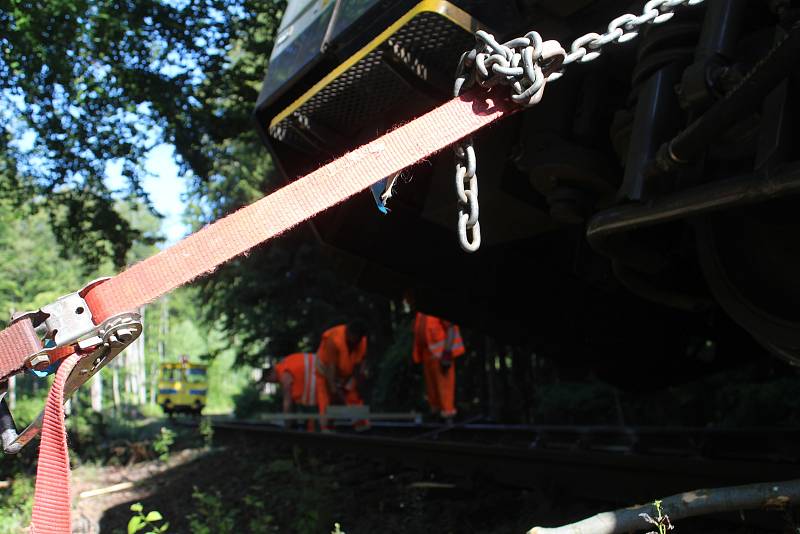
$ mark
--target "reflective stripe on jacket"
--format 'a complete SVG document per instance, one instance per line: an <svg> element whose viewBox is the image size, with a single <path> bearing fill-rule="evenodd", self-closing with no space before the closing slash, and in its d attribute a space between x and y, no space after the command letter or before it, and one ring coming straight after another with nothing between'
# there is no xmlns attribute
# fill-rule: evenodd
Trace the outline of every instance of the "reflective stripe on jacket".
<svg viewBox="0 0 800 534"><path fill-rule="evenodd" d="M311 406L316 404L316 382L317 378L314 370L316 366L317 356L315 353L294 353L283 358L275 367L276 372L279 378L287 371L292 377L291 396L293 402L304 405Z"/></svg>
<svg viewBox="0 0 800 534"><path fill-rule="evenodd" d="M465 353L464 343L458 326L445 320L418 312L415 319L414 332L413 359L416 364L432 359L440 359L445 352L450 352L454 358Z"/></svg>

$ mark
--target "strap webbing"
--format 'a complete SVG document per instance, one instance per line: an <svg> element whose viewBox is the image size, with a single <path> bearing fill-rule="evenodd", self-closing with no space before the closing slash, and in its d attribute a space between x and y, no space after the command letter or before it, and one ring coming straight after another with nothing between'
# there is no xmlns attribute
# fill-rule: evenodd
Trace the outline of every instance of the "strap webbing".
<svg viewBox="0 0 800 534"><path fill-rule="evenodd" d="M363 190L386 177L394 174L435 153L496 120L518 109L505 98L490 99L492 94L481 89L455 99L347 154L256 202L208 226L158 254L143 261L91 290L85 298L96 322L145 304L172 290L214 270L221 264L274 237Z"/></svg>
<svg viewBox="0 0 800 534"><path fill-rule="evenodd" d="M0 379L17 373L21 371L25 363L25 359L38 351L42 348L40 340L34 329L32 322L28 319L23 319L0 332Z"/></svg>
<svg viewBox="0 0 800 534"><path fill-rule="evenodd" d="M45 408L42 426L33 511L30 532L34 534L62 534L71 532L70 468L64 420L63 396L65 381L82 356L75 354L62 361L50 390Z"/></svg>
<svg viewBox="0 0 800 534"><path fill-rule="evenodd" d="M478 89L448 102L424 115L333 161L256 202L214 223L90 290L85 297L96 325L113 315L137 308L200 276L211 272L225 262L274 237L380 181L428 157L498 119L518 110L509 100L505 91ZM63 361L49 395L43 425L32 528L35 533L70 532L69 464L63 418L63 384L80 356L72 355ZM26 358L41 347L29 320L23 320L0 333L0 380L21 370Z"/></svg>

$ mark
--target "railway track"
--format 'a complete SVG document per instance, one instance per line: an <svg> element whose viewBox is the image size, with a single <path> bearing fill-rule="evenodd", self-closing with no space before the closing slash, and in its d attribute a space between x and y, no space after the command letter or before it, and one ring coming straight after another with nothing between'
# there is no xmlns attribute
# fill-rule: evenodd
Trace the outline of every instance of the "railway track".
<svg viewBox="0 0 800 534"><path fill-rule="evenodd" d="M311 433L285 429L273 423L216 418L211 420L217 436L234 440L238 437L346 453L400 463L468 479L474 483L487 479L517 487L564 487L577 496L623 503L634 502L695 488L800 478L800 429L714 429L499 425L474 422L450 427L412 423L374 423L370 431L359 434L346 429L329 434Z"/></svg>

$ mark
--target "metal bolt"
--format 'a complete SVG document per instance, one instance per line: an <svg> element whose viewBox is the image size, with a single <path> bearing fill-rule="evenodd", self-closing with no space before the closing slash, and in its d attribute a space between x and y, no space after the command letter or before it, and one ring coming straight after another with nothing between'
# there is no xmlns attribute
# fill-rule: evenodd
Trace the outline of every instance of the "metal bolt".
<svg viewBox="0 0 800 534"><path fill-rule="evenodd" d="M29 361L30 367L37 370L43 370L50 366L50 359L49 355L45 354L38 354Z"/></svg>
<svg viewBox="0 0 800 534"><path fill-rule="evenodd" d="M120 328L115 332L116 336L121 342L126 343L132 339L133 333L132 329L128 328Z"/></svg>

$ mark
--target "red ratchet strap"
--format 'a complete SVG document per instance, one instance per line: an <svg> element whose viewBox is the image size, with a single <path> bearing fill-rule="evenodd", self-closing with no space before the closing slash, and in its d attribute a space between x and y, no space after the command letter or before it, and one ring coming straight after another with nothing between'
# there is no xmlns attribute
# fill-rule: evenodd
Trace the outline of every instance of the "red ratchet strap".
<svg viewBox="0 0 800 534"><path fill-rule="evenodd" d="M42 348L41 340L34 330L34 328L30 320L23 320L12 325L0 332L0 379L16 374L22 371L26 361L25 358L34 354Z"/></svg>
<svg viewBox="0 0 800 534"><path fill-rule="evenodd" d="M356 194L388 176L399 172L503 117L520 109L509 101L505 89L486 91L480 88L446 103L422 116L335 160L248 206L212 224L88 291L84 297L96 325L113 315L135 309L196 278L213 271L220 265ZM42 436L32 531L38 534L69 532L69 463L64 432L62 402L64 381L80 357L74 354L62 362L48 400ZM24 319L0 332L0 380L20 371L29 356L42 347L29 319Z"/></svg>
<svg viewBox="0 0 800 534"><path fill-rule="evenodd" d="M455 98L422 116L343 156L256 202L214 223L90 290L85 296L96 325L114 314L129 311L154 300L164 294L216 269L221 264L276 236L365 189L375 183L424 159L500 118L520 110L510 102L504 89L487 92L481 88ZM25 319L0 332L0 381L22 370L28 357L42 347L29 319Z"/></svg>
<svg viewBox="0 0 800 534"><path fill-rule="evenodd" d="M158 254L141 262L90 291L85 298L96 322L147 303L176 288L204 274L209 273L225 262L268 240L365 189L377 182L404 169L452 144L496 120L518 109L505 98L493 98L481 88L478 92L454 99L422 116L343 156L256 202L208 226Z"/></svg>
<svg viewBox="0 0 800 534"><path fill-rule="evenodd" d="M81 357L75 354L62 361L50 390L45 408L41 436L34 502L30 530L31 534L61 534L71 532L70 468L64 421L63 397L65 381Z"/></svg>

